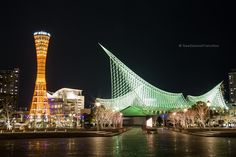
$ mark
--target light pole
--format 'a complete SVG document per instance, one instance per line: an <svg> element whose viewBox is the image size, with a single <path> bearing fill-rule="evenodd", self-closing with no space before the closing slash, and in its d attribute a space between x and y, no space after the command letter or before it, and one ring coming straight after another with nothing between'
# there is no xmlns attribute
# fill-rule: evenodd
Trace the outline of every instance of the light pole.
<svg viewBox="0 0 236 157"><path fill-rule="evenodd" d="M101 103L100 102L96 102L95 105L97 107L101 106Z"/></svg>
<svg viewBox="0 0 236 157"><path fill-rule="evenodd" d="M176 112L174 112L172 113L173 117L174 127L175 129L175 118Z"/></svg>
<svg viewBox="0 0 236 157"><path fill-rule="evenodd" d="M184 127L186 127L186 113L188 109L185 108L183 111L184 113Z"/></svg>
<svg viewBox="0 0 236 157"><path fill-rule="evenodd" d="M96 114L96 118L95 119L97 127L97 132L99 129L99 123L100 123L98 119L98 116L99 112L98 114L99 110L98 110L101 105L101 103L99 102L95 102L95 106L96 112L95 110ZM99 117L100 117L100 116L99 115Z"/></svg>
<svg viewBox="0 0 236 157"><path fill-rule="evenodd" d="M120 113L120 126L122 129L123 125L123 113Z"/></svg>
<svg viewBox="0 0 236 157"><path fill-rule="evenodd" d="M236 103L235 103L233 104L232 104L234 112L233 115L235 118L236 114L235 116L235 111Z"/></svg>
<svg viewBox="0 0 236 157"><path fill-rule="evenodd" d="M209 100L207 101L207 105L209 112L208 110L209 116L209 123L208 121L209 125L209 129L210 129L210 125L211 127L210 122L210 115L211 117L210 112L210 108L211 104Z"/></svg>

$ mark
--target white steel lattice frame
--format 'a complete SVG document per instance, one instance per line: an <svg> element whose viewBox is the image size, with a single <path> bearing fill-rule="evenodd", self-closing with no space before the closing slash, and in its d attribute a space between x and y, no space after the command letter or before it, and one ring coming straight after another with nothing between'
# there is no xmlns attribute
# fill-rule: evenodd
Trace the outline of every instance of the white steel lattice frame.
<svg viewBox="0 0 236 157"><path fill-rule="evenodd" d="M118 110L122 110L129 106L136 106L142 108L145 112L166 111L173 109L178 109L189 108L188 103L184 97L182 93L173 93L164 91L152 85L144 80L130 69L109 51L101 45L100 45L106 53L110 58L111 81L112 95L112 99L103 99L97 98L97 100L106 106Z"/></svg>
<svg viewBox="0 0 236 157"><path fill-rule="evenodd" d="M222 94L221 87L222 82L220 83L212 89L206 93L200 96L194 96L188 95L187 98L188 101L191 106L195 104L196 102L200 101L207 102L205 103L209 102L210 106L208 106L212 109L213 108L221 108L228 109L228 108L225 102Z"/></svg>
<svg viewBox="0 0 236 157"><path fill-rule="evenodd" d="M222 108L226 109L228 108L224 100L220 87L221 83L208 92L202 95L198 96L189 96L185 99L182 93L173 93L164 91L152 85L144 80L130 69L115 56L109 51L101 45L99 44L110 58L111 83L111 89L112 99L105 99L97 98L96 101L99 102L106 107L119 111L120 111L130 106L134 106L139 108L143 110L147 114L152 114L158 112L164 112L177 109L182 109L189 108L198 101L210 102L210 108Z"/></svg>

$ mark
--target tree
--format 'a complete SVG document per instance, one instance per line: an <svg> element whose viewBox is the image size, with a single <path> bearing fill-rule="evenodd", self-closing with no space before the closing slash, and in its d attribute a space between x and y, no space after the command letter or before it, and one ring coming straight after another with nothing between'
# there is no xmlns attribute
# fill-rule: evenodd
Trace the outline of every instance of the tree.
<svg viewBox="0 0 236 157"><path fill-rule="evenodd" d="M206 103L201 101L197 101L199 102L196 102L196 104L192 106L193 109L196 113L196 121L198 122L199 126L205 128L206 118L207 120L207 115L209 111L209 109Z"/></svg>
<svg viewBox="0 0 236 157"><path fill-rule="evenodd" d="M117 112L113 110L105 108L106 107L102 105L100 106L95 107L93 112L95 121L96 125L97 123L97 128L99 131L99 128L109 127L114 126L112 127L117 127L118 125L122 126L122 114L119 112Z"/></svg>
<svg viewBox="0 0 236 157"><path fill-rule="evenodd" d="M196 112L191 108L189 108L185 114L186 118L186 124L187 126L185 127L193 126L195 122L196 114Z"/></svg>
<svg viewBox="0 0 236 157"><path fill-rule="evenodd" d="M2 116L5 122L5 124L8 130L11 130L13 126L12 127L13 120L14 122L13 116L12 116L14 112L13 111L12 103L13 101L11 97L12 96L6 95L2 102L1 107L2 105L2 109L0 110L1 118Z"/></svg>
<svg viewBox="0 0 236 157"><path fill-rule="evenodd" d="M168 118L170 122L171 123L172 123L174 128L175 128L177 123L178 123L178 119L177 115L178 117L177 112L171 112L170 114L169 112Z"/></svg>
<svg viewBox="0 0 236 157"><path fill-rule="evenodd" d="M101 126L102 129L103 125L103 121L105 112L105 108L102 104L101 106L98 106L94 108L94 113L93 111L95 120L97 127L98 131Z"/></svg>
<svg viewBox="0 0 236 157"><path fill-rule="evenodd" d="M113 115L112 119L113 123L112 121L113 127L118 127L119 124L121 128L122 126L122 121L123 121L122 117L122 113L118 112L113 112Z"/></svg>

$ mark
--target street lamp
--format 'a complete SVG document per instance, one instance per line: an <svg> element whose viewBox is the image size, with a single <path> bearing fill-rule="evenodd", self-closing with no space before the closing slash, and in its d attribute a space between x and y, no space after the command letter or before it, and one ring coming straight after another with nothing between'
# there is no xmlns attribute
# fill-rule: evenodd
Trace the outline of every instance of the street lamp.
<svg viewBox="0 0 236 157"><path fill-rule="evenodd" d="M95 104L97 107L101 106L101 103L100 102L96 102Z"/></svg>
<svg viewBox="0 0 236 157"><path fill-rule="evenodd" d="M209 123L208 121L209 125L209 129L210 127L210 108L211 104L209 100L208 100L206 104L207 104L208 108L209 112L208 110L209 114Z"/></svg>
<svg viewBox="0 0 236 157"><path fill-rule="evenodd" d="M236 103L232 104L233 108L234 111L233 116L235 116L235 110L236 104L234 104Z"/></svg>
<svg viewBox="0 0 236 157"><path fill-rule="evenodd" d="M186 127L186 113L188 109L185 108L183 111L184 113L184 127Z"/></svg>
<svg viewBox="0 0 236 157"><path fill-rule="evenodd" d="M210 107L211 105L210 101L208 99L207 104L207 106Z"/></svg>
<svg viewBox="0 0 236 157"><path fill-rule="evenodd" d="M122 129L123 125L123 113L120 113L120 126Z"/></svg>
<svg viewBox="0 0 236 157"><path fill-rule="evenodd" d="M173 112L172 114L174 118L173 117L174 125L174 129L175 127L175 118L176 112Z"/></svg>

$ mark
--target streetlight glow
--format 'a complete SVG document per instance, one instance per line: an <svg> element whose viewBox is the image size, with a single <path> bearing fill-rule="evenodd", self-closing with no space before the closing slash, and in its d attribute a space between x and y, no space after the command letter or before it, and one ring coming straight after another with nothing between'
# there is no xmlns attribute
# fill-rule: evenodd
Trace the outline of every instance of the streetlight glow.
<svg viewBox="0 0 236 157"><path fill-rule="evenodd" d="M96 102L95 104L97 107L101 106L101 103L100 102Z"/></svg>
<svg viewBox="0 0 236 157"><path fill-rule="evenodd" d="M206 104L207 104L208 107L212 106L211 105L210 101L208 100Z"/></svg>

